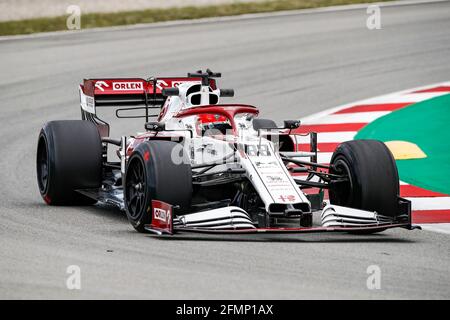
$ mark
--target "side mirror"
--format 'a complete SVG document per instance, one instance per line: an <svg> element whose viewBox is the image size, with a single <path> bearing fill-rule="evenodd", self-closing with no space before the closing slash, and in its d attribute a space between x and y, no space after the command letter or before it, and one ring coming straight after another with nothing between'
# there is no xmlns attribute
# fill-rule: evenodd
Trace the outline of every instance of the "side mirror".
<svg viewBox="0 0 450 320"><path fill-rule="evenodd" d="M179 88L175 87L170 87L172 88L164 88L162 91L162 95L167 96L178 96L179 94Z"/></svg>
<svg viewBox="0 0 450 320"><path fill-rule="evenodd" d="M301 121L299 120L284 120L284 128L287 129L296 129L300 127Z"/></svg>
<svg viewBox="0 0 450 320"><path fill-rule="evenodd" d="M234 97L234 90L232 89L220 89L220 97Z"/></svg>
<svg viewBox="0 0 450 320"><path fill-rule="evenodd" d="M278 128L276 124L273 120L267 119L255 118L257 119L253 119L253 126L254 130L258 131L259 130L264 129L268 130L273 129L278 129Z"/></svg>
<svg viewBox="0 0 450 320"><path fill-rule="evenodd" d="M149 122L145 123L145 129L149 131L161 131L165 130L165 123L161 122Z"/></svg>

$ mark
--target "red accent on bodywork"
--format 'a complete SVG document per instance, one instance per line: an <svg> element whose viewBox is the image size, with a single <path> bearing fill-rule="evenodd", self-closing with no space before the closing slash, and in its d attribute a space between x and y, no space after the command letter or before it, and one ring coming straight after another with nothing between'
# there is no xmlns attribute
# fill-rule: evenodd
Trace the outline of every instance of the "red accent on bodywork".
<svg viewBox="0 0 450 320"><path fill-rule="evenodd" d="M94 97L95 87L94 88L95 82L96 81L90 81L85 79L83 84L81 85L80 86L84 94L90 96L90 97Z"/></svg>
<svg viewBox="0 0 450 320"><path fill-rule="evenodd" d="M152 200L151 211L152 219L149 228L164 233L169 234L173 234L173 208L170 204L160 201L156 200Z"/></svg>
<svg viewBox="0 0 450 320"><path fill-rule="evenodd" d="M211 114L215 114L222 115L227 118L230 122L233 129L234 134L236 134L236 129L234 119L234 115L241 113L250 113L256 115L260 112L258 110L256 107L249 105L237 104L225 104L221 105L211 105L196 107L185 109L178 113L175 117L177 118L190 116L194 115Z"/></svg>
<svg viewBox="0 0 450 320"><path fill-rule="evenodd" d="M149 151L145 151L144 154L144 160L147 161L149 160L150 156L150 155Z"/></svg>
<svg viewBox="0 0 450 320"><path fill-rule="evenodd" d="M134 78L100 79L85 79L83 84L85 88L83 92L88 95L92 96L96 95L127 94L125 95L142 94L145 92L148 94L161 94L163 88L176 87L181 84L187 82L201 82L201 78L181 77L166 77L162 78L157 78L158 82L155 93L153 81L147 81L141 78ZM216 88L216 82L214 79L210 79L210 86L214 91ZM134 83L141 84L136 87ZM115 87L114 84L120 84ZM96 83L98 84L96 88Z"/></svg>
<svg viewBox="0 0 450 320"><path fill-rule="evenodd" d="M198 121L202 124L212 123L219 122L224 122L228 119L226 117L222 115L208 114L201 114L200 116L199 114Z"/></svg>
<svg viewBox="0 0 450 320"><path fill-rule="evenodd" d="M221 105L209 105L196 107L185 109L178 113L175 117L183 117L192 115L209 114L219 114L224 116L231 120L236 114L241 113L247 113L258 114L259 112L257 108L253 106L249 105L239 104L223 104Z"/></svg>

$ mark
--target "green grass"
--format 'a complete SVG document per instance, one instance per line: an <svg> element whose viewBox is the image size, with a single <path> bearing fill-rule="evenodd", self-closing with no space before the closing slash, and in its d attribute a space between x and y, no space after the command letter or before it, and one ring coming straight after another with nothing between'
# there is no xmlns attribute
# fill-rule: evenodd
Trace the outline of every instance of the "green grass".
<svg viewBox="0 0 450 320"><path fill-rule="evenodd" d="M211 6L191 7L186 7L163 9L152 9L115 13L93 13L81 15L81 29L112 26L159 22L175 20L182 20L237 15L251 13L260 13L287 10L303 9L338 5L373 2L380 2L380 0L278 0L271 0L271 1L248 3L237 3ZM55 31L67 30L66 23L67 16L42 18L13 21L0 22L0 35L13 35ZM382 1L392 1L390 0L381 0Z"/></svg>
<svg viewBox="0 0 450 320"><path fill-rule="evenodd" d="M419 159L397 160L397 165L401 180L414 185L430 190L447 194L450 194L450 132L447 127L450 122L450 94L447 94L417 103L416 103L383 116L370 123L357 133L355 139L377 139L385 142L398 140L411 142L417 144L428 157Z"/></svg>

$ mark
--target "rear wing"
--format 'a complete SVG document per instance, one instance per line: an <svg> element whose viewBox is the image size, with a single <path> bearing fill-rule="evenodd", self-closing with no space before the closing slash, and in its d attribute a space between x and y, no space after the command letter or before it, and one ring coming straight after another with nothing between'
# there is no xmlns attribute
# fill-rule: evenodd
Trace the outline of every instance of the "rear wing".
<svg viewBox="0 0 450 320"><path fill-rule="evenodd" d="M140 78L94 79L85 79L82 85L80 85L81 107L86 111L95 114L96 107L144 106L145 107L155 107L160 108L163 104L166 98L162 94L163 89L172 87L176 87L183 83L201 83L202 78L196 77L168 77L164 78L151 78L147 80ZM210 79L210 85L214 91L216 88L216 83L214 79Z"/></svg>
<svg viewBox="0 0 450 320"><path fill-rule="evenodd" d="M97 108L102 107L117 107L122 109L116 109L116 116L120 118L145 118L147 123L150 117L154 117L159 115L159 109L164 105L166 98L162 93L165 88L177 87L181 84L186 83L200 84L202 81L202 77L165 77L163 78L151 78L147 79L137 78L112 78L84 79L83 83L79 87L81 112L83 120L88 120L94 122L97 126L102 137L109 137L109 124L105 122L97 117ZM120 116L118 111L133 110L140 110L144 110L146 115L138 116ZM215 79L209 79L210 86L214 90L217 88ZM153 109L158 109L157 115L148 113Z"/></svg>

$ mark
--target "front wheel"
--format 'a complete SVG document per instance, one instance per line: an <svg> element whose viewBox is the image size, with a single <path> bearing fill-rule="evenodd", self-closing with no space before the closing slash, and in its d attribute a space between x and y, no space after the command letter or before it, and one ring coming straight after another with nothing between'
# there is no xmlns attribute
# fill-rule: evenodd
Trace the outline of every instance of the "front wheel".
<svg viewBox="0 0 450 320"><path fill-rule="evenodd" d="M330 189L329 194L331 204L369 211L375 211L381 215L393 218L398 214L399 177L395 161L390 151L383 142L375 140L355 140L341 143L332 155L330 173L342 175L348 177L348 181L338 183Z"/></svg>
<svg viewBox="0 0 450 320"><path fill-rule="evenodd" d="M151 223L151 200L159 200L178 207L177 213L187 213L190 207L192 195L192 174L189 160L180 145L174 142L168 141L149 141L143 143L138 146L131 156L128 162L125 177L124 195L125 197L125 206L128 219L135 229L140 232L145 232L144 226ZM176 155L180 159L173 159Z"/></svg>

